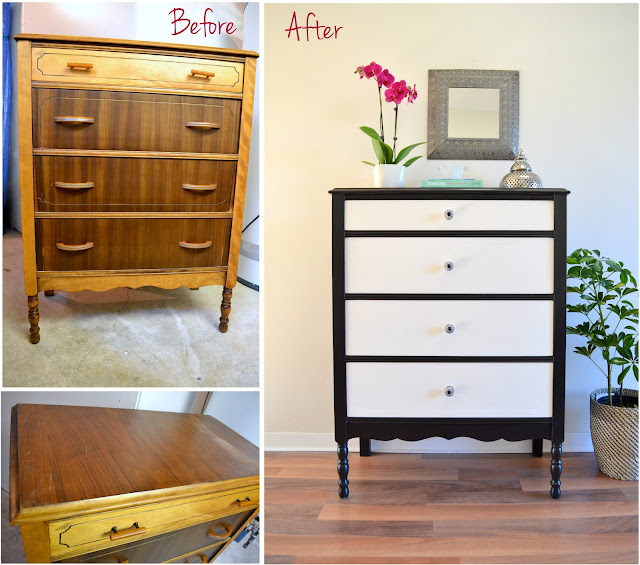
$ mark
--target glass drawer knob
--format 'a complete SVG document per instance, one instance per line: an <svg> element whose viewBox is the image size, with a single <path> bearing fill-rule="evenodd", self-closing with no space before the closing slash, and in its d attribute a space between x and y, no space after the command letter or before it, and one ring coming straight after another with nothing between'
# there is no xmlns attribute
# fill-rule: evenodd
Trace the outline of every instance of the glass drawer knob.
<svg viewBox="0 0 640 565"><path fill-rule="evenodd" d="M451 334L453 333L455 329L453 324L447 324L445 327L445 332L449 334Z"/></svg>
<svg viewBox="0 0 640 565"><path fill-rule="evenodd" d="M449 209L445 211L444 215L445 219L449 220L453 219L454 215L454 211Z"/></svg>
<svg viewBox="0 0 640 565"><path fill-rule="evenodd" d="M444 265L446 271L452 271L454 268L454 263L450 261L447 261Z"/></svg>
<svg viewBox="0 0 640 565"><path fill-rule="evenodd" d="M451 386L447 386L444 390L445 396L449 397L453 396L454 392L454 388Z"/></svg>

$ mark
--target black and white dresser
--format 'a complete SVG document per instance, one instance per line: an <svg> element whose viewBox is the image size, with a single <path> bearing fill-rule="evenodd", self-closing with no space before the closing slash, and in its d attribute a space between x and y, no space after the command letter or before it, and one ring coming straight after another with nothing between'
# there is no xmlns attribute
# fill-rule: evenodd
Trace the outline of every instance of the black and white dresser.
<svg viewBox="0 0 640 565"><path fill-rule="evenodd" d="M551 439L551 497L560 497L561 452L564 435L566 264L566 202L568 191L561 189L516 189L422 188L360 189L333 189L333 302L335 435L338 446L339 496L348 497L348 439L360 437L360 456L370 455L370 441L398 439L413 441L436 436L450 438L465 436L485 441L533 439L533 455L542 456L542 439Z"/></svg>

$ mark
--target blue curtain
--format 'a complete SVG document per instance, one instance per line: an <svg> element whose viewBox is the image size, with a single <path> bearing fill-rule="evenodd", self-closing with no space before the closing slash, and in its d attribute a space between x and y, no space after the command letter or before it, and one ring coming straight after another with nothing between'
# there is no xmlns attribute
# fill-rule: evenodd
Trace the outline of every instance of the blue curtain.
<svg viewBox="0 0 640 565"><path fill-rule="evenodd" d="M8 3L3 3L3 93L3 128L2 132L3 146L3 231L5 234L7 227L7 216L8 174L10 121L11 111L12 72L11 67L11 54L10 50L9 39L11 24L11 5Z"/></svg>

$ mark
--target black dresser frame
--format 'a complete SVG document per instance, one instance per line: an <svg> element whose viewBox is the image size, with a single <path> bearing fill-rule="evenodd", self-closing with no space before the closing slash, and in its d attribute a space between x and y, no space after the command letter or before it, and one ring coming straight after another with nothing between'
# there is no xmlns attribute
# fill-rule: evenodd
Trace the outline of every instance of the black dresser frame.
<svg viewBox="0 0 640 565"><path fill-rule="evenodd" d="M532 455L542 457L542 439L551 440L551 497L560 498L562 444L564 439L565 397L566 318L566 203L568 192L564 189L417 188L369 189L332 189L332 246L335 439L338 445L339 497L345 498L349 496L348 463L348 439L360 437L360 456L369 456L371 452L371 439L382 440L400 439L414 441L436 436L448 439L464 436L483 441L502 439L513 441L533 439ZM520 294L346 294L345 289L345 238L350 237L536 237L553 238L554 264L553 294L545 295ZM368 356L347 356L345 349L345 300L553 300L553 356L529 357ZM552 418L356 418L347 416L346 363L351 362L455 362L553 362ZM545 200L554 202L554 230L548 231L345 231L345 200L429 200Z"/></svg>

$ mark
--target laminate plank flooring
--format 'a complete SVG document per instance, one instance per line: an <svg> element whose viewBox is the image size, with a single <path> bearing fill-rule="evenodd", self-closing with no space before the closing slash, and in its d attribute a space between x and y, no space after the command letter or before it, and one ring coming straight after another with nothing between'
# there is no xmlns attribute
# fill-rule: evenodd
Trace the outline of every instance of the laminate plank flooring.
<svg viewBox="0 0 640 565"><path fill-rule="evenodd" d="M375 454L362 458L356 453L349 455L350 498L341 501L337 494L337 456L333 453L267 452L265 456L265 563L638 563L638 483L612 479L600 473L592 453L565 453L563 457L562 497L556 501L549 496L549 455L538 458L525 454Z"/></svg>

